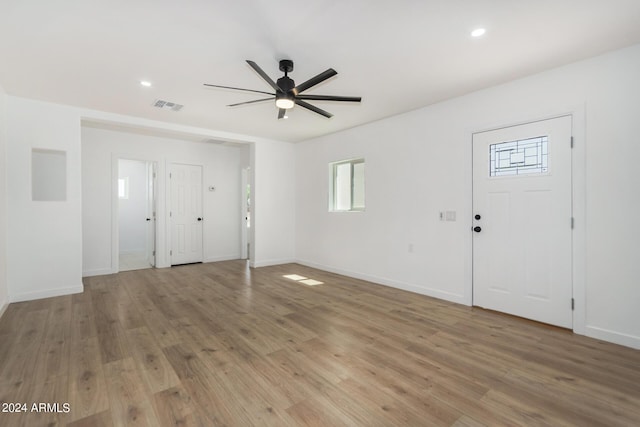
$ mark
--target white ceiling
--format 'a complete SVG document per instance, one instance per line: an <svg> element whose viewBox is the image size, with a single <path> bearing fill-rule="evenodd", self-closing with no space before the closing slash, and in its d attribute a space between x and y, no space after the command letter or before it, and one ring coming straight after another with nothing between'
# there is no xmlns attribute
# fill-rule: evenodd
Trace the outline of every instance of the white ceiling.
<svg viewBox="0 0 640 427"><path fill-rule="evenodd" d="M295 142L359 125L531 74L640 42L640 0L235 0L1 0L0 5L0 84L8 94L181 124ZM258 63L274 80L281 76L277 60L292 59L296 67L290 75L298 84L332 66L339 74L305 93L363 97L362 103L311 102L335 115L330 120L299 107L293 109L288 120L277 120L277 108L270 102L231 108L227 104L257 99L255 94L203 87L207 83L270 91L270 87L245 63L248 58ZM172 112L151 107L156 98L185 105L181 112ZM468 33L477 27L485 27L488 33L480 39L472 39ZM154 83L150 89L140 86L140 79Z"/></svg>

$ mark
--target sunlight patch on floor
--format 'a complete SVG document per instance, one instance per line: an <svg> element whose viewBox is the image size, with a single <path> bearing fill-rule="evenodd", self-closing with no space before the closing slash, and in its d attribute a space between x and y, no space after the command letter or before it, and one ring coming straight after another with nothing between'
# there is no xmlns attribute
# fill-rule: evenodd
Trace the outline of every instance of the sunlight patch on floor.
<svg viewBox="0 0 640 427"><path fill-rule="evenodd" d="M299 283L302 283L306 285L313 286L323 284L323 282L312 279L307 279L305 280L300 280Z"/></svg>
<svg viewBox="0 0 640 427"><path fill-rule="evenodd" d="M294 274L291 274L282 276L291 280L298 281L307 279L306 277Z"/></svg>
<svg viewBox="0 0 640 427"><path fill-rule="evenodd" d="M313 286L323 284L324 282L319 281L312 279L306 278L306 277L294 274L289 274L291 275L284 275L285 278L296 281L299 283L301 283L309 286Z"/></svg>

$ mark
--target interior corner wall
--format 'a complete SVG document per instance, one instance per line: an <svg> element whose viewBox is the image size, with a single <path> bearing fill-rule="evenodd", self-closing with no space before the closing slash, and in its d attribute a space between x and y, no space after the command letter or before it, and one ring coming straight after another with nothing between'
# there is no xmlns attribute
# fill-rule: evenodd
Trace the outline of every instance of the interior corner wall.
<svg viewBox="0 0 640 427"><path fill-rule="evenodd" d="M252 145L251 154L252 222L252 241L250 258L252 267L257 267L294 262L294 231L293 226L295 219L294 186L294 143L262 141Z"/></svg>
<svg viewBox="0 0 640 427"><path fill-rule="evenodd" d="M155 162L157 166L156 233L156 267L170 267L170 224L168 219L169 203L168 175L172 163L203 165L203 256L205 262L241 258L241 221L243 217L241 210L241 169L249 165L249 146L227 146L204 142L198 142L83 126L82 131L83 257L83 276L89 276L113 273L112 255L118 251L114 246L112 223L113 219L113 162L119 158ZM209 191L208 186L214 186L216 191Z"/></svg>
<svg viewBox="0 0 640 427"><path fill-rule="evenodd" d="M577 221L574 235L574 292L579 298L574 324L576 332L640 349L640 298L638 250L640 235L635 213L640 211L640 182L635 161L640 157L640 106L638 99L640 88L640 44L631 47L352 129L297 144L295 153L296 173L295 257L301 263L465 304L472 304L472 210L471 139L474 132L572 113L576 147L574 151L574 215ZM365 157L366 211L359 213L328 213L328 162L357 157ZM456 222L441 221L438 213L443 211L456 211Z"/></svg>
<svg viewBox="0 0 640 427"><path fill-rule="evenodd" d="M0 86L0 317L8 305L9 300L9 296L6 272L7 226L6 163L6 94Z"/></svg>
<svg viewBox="0 0 640 427"><path fill-rule="evenodd" d="M76 109L58 105L6 96L6 151L7 225L7 278L9 297L11 302L82 292L81 266L82 258L80 168L80 120ZM64 151L66 155L66 201L32 201L31 154L34 148L39 149Z"/></svg>

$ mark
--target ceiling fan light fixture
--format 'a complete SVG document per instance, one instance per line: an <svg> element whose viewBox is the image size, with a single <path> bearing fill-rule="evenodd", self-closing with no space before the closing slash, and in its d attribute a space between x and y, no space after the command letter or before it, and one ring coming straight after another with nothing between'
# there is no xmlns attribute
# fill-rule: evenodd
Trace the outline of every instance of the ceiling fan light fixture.
<svg viewBox="0 0 640 427"><path fill-rule="evenodd" d="M293 70L293 62L290 60L281 60L279 66L280 70L284 72L285 75L277 80L277 83L271 79L254 61L246 60L253 70L276 92L274 93L257 90L210 84L205 83L206 86L250 92L258 93L271 96L268 98L263 98L227 105L230 107L271 101L275 98L275 103L278 110L277 119L288 118L287 111L297 105L312 112L323 116L327 118L332 118L332 114L307 102L308 101L331 101L354 102L361 102L361 97L355 97L324 95L315 95L301 94L305 91L329 79L338 73L332 68L330 68L319 74L298 85L286 75Z"/></svg>
<svg viewBox="0 0 640 427"><path fill-rule="evenodd" d="M290 109L294 107L295 103L293 97L289 96L282 94L284 95L278 96L276 98L276 106L281 109Z"/></svg>

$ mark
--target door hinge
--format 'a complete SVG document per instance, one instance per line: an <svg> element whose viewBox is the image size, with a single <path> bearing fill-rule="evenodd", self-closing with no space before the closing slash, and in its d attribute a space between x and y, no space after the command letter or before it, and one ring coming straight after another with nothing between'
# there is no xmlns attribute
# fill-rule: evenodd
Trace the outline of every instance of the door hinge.
<svg viewBox="0 0 640 427"><path fill-rule="evenodd" d="M575 301L573 297L571 300L571 309L574 310L575 308Z"/></svg>
<svg viewBox="0 0 640 427"><path fill-rule="evenodd" d="M171 180L172 176L172 173L169 173L169 177Z"/></svg>
<svg viewBox="0 0 640 427"><path fill-rule="evenodd" d="M570 147L573 148L574 146L574 138L572 135L570 143Z"/></svg>
<svg viewBox="0 0 640 427"><path fill-rule="evenodd" d="M172 217L172 212L170 210L170 217Z"/></svg>
<svg viewBox="0 0 640 427"><path fill-rule="evenodd" d="M574 229L575 225L575 218L573 217L571 217L571 229Z"/></svg>
<svg viewBox="0 0 640 427"><path fill-rule="evenodd" d="M152 251L152 256L155 256L156 255L155 251Z"/></svg>
<svg viewBox="0 0 640 427"><path fill-rule="evenodd" d="M172 250L170 250L170 256L172 256Z"/></svg>

